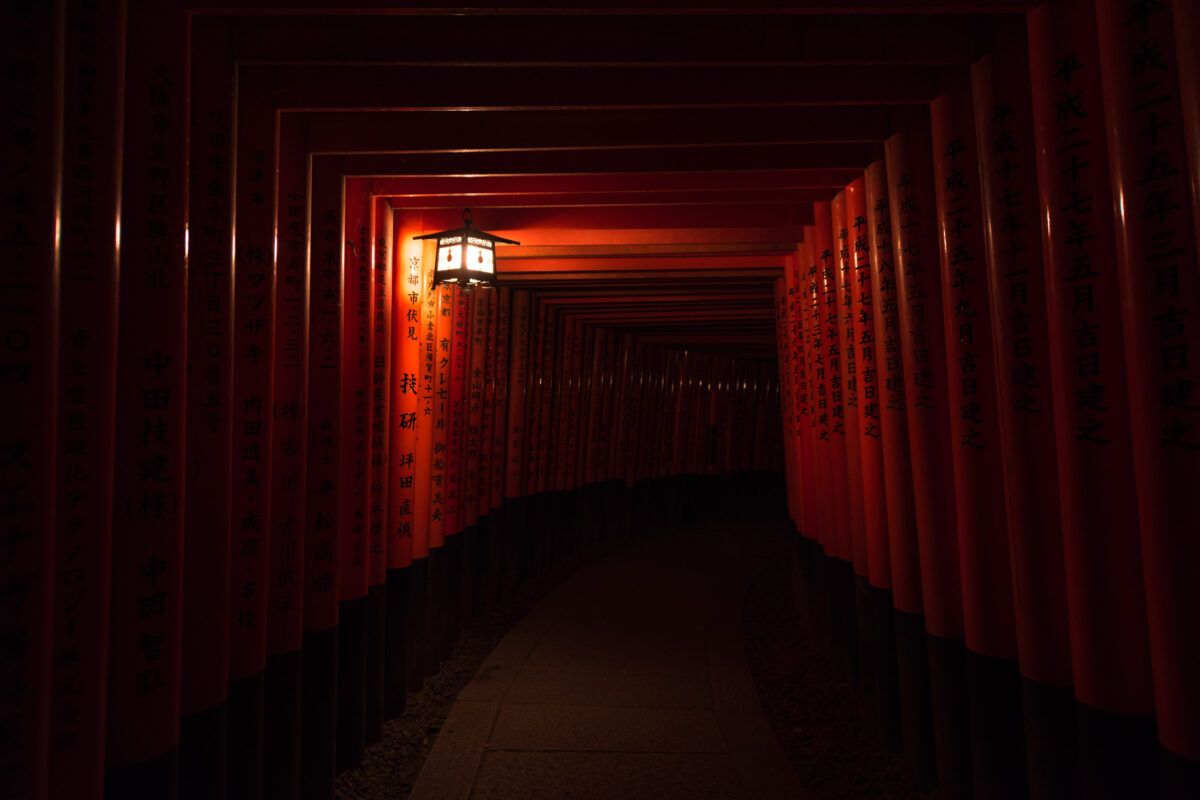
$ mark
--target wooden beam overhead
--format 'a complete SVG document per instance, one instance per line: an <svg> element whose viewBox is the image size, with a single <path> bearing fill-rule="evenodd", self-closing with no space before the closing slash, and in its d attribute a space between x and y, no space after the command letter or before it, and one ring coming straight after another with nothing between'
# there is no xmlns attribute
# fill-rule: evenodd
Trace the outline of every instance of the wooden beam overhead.
<svg viewBox="0 0 1200 800"><path fill-rule="evenodd" d="M667 0L645 8L629 7L626 2L588 3L563 7L502 7L490 2L477 2L470 6L430 3L412 4L398 3L393 0L356 0L351 9L330 8L328 0L255 0L244 5L230 5L229 0L185 0L183 5L194 12L227 15L295 14L340 15L353 14L399 16L443 15L576 16L661 16L668 15L695 16L746 13L747 9L716 2ZM756 14L780 15L905 13L909 14L1022 13L1037 5L1039 0L891 0L792 0L786 4L759 0L751 11Z"/></svg>
<svg viewBox="0 0 1200 800"><path fill-rule="evenodd" d="M612 110L602 111L581 109L509 111L360 111L308 112L308 129L313 140L329 151L444 152L479 150L525 150L610 149L634 147L680 148L700 145L781 144L884 141L889 133L887 106L837 105L800 107Z"/></svg>
<svg viewBox="0 0 1200 800"><path fill-rule="evenodd" d="M777 169L750 171L703 171L624 174L612 173L523 174L452 176L394 174L374 177L371 191L375 194L394 196L396 205L401 205L404 198L420 198L434 196L486 196L498 194L549 195L618 192L631 194L665 191L707 191L719 189L759 188L764 189L841 188L862 174L854 168L818 169ZM386 166L386 157L375 161L373 156L349 156L342 161L347 175L362 175L361 170L371 166Z"/></svg>
<svg viewBox="0 0 1200 800"><path fill-rule="evenodd" d="M280 109L330 110L390 109L395 110L448 109L461 110L699 108L774 106L808 106L928 103L955 73L951 68L919 66L808 66L779 65L599 66L551 65L432 65L416 63L381 63L377 64L330 64L242 65L239 69L239 91L260 91Z"/></svg>
<svg viewBox="0 0 1200 800"><path fill-rule="evenodd" d="M303 60L356 61L388 61L400 54L412 61L562 62L567 61L609 62L652 61L663 63L722 62L757 62L847 64L965 64L978 57L979 31L990 23L986 15L942 14L917 18L899 14L813 14L789 16L748 13L732 15L522 15L394 16L349 14L334 17L268 16L225 18L201 15L195 24L232 25L233 52L237 61L280 62ZM460 47L448 53L442 34L452 24ZM852 37L857 46L847 48L843 42Z"/></svg>
<svg viewBox="0 0 1200 800"><path fill-rule="evenodd" d="M882 157L882 146L874 144L846 143L824 143L799 146L775 145L733 146L712 146L676 149L637 148L613 150L521 151L466 153L342 153L361 159L345 161L343 174L383 176L396 174L442 176L525 174L681 172L796 170L831 169L861 171L871 162ZM335 154L317 149L313 152Z"/></svg>

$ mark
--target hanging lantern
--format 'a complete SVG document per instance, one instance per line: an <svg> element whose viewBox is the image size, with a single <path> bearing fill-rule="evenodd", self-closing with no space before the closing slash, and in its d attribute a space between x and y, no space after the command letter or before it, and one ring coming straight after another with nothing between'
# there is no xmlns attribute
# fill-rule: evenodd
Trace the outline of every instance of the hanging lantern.
<svg viewBox="0 0 1200 800"><path fill-rule="evenodd" d="M462 228L413 237L418 240L437 239L436 269L433 282L434 286L444 283L455 283L465 287L484 286L494 287L497 283L495 264L495 243L519 245L519 242L499 237L482 231L474 227L470 209L465 209L462 216L464 224Z"/></svg>

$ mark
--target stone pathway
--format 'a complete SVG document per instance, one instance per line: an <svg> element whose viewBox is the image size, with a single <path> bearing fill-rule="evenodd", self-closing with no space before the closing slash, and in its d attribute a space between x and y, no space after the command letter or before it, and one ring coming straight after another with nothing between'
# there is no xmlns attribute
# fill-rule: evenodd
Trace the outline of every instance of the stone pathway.
<svg viewBox="0 0 1200 800"><path fill-rule="evenodd" d="M779 529L752 531L731 527L696 531L641 543L583 569L550 594L502 640L455 703L410 796L416 800L557 798L637 800L641 798L801 798L798 782L764 716L743 652L742 611L748 583L774 559L786 558L787 540Z"/></svg>

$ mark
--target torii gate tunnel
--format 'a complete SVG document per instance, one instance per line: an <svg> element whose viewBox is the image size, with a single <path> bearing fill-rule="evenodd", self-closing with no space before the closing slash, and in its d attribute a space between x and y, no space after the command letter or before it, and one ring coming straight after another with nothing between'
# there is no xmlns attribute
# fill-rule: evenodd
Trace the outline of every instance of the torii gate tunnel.
<svg viewBox="0 0 1200 800"><path fill-rule="evenodd" d="M301 0L233 4L198 0L59 0L5 5L2 394L0 458L0 786L9 798L332 796L336 774L355 766L469 621L554 561L601 541L628 541L703 518L790 520L807 612L858 693L865 718L946 796L1057 796L1069 770L1084 796L1190 793L1200 754L1200 7L1194 0L803 0L792 7L404 7L364 0L347 9ZM499 288L432 287L435 242L415 238L456 226L468 206L480 228L522 244L495 246ZM999 730L1019 732L1007 756L1026 765L1014 779L978 748Z"/></svg>

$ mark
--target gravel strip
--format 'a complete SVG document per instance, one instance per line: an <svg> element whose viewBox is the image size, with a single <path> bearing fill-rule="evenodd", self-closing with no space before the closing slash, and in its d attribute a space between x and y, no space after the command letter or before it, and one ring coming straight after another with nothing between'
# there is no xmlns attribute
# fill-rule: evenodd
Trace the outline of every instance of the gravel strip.
<svg viewBox="0 0 1200 800"><path fill-rule="evenodd" d="M438 672L426 678L421 691L407 693L405 714L385 722L380 742L368 747L362 765L338 776L335 786L336 800L402 800L407 797L458 695L472 679L483 662L508 631L517 623L544 597L581 566L597 557L599 553L593 552L565 560L525 583L506 607L498 607L473 620L461 630L448 660L443 661Z"/></svg>
<svg viewBox="0 0 1200 800"><path fill-rule="evenodd" d="M929 800L929 795L914 791L903 777L903 761L881 749L866 733L858 717L857 704L850 685L837 681L835 666L828 660L795 608L787 564L779 564L764 571L750 588L744 609L745 651L766 716L807 793L805 800Z"/></svg>

